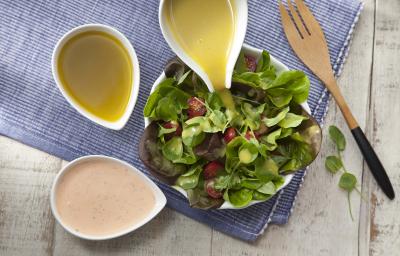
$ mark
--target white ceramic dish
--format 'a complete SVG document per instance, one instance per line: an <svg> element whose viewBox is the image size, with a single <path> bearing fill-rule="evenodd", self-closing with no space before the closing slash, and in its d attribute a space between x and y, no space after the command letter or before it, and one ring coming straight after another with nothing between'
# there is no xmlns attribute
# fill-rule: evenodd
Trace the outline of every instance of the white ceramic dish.
<svg viewBox="0 0 400 256"><path fill-rule="evenodd" d="M253 47L243 43L242 50L246 55L254 57L258 60L261 56L262 50ZM278 73L289 70L288 67L272 56L271 57L271 62L275 67ZM262 201L252 201L250 204L244 207L240 208L234 206L228 202L224 202L219 209L242 209L260 202ZM151 92L153 92L162 81L166 79L164 71L155 82L152 87ZM284 188L293 178L293 174L285 175L285 181L283 185L276 191L278 191ZM178 187L172 186L180 192L186 197L187 197L186 191ZM306 101L302 106L309 114L310 110ZM147 127L150 123L150 119L145 118L145 126Z"/></svg>
<svg viewBox="0 0 400 256"><path fill-rule="evenodd" d="M134 48L128 39L120 32L114 28L106 25L98 24L86 24L76 27L68 32L59 40L54 49L52 57L52 69L53 77L58 87L62 94L69 103L72 106L81 114L90 120L109 129L119 130L123 128L129 119L131 115L137 100L140 82L140 73L138 60ZM57 61L61 50L65 43L72 37L85 31L99 31L107 33L118 39L126 49L130 57L132 65L132 88L127 107L124 114L119 120L112 122L104 120L94 115L83 108L73 99L70 96L65 90L60 80L60 79L57 67Z"/></svg>
<svg viewBox="0 0 400 256"><path fill-rule="evenodd" d="M230 52L226 69L226 74L225 83L229 89L230 88L233 70L237 59L241 50L244 40L246 32L247 27L248 15L248 9L247 0L234 0L235 22L235 33L233 39L232 47ZM167 24L165 13L166 4L165 4L166 0L161 0L159 7L159 21L162 33L166 41L177 56L193 70L200 76L207 86L210 91L215 91L210 80L207 75L197 63L190 57L186 53L176 41L174 37Z"/></svg>
<svg viewBox="0 0 400 256"><path fill-rule="evenodd" d="M167 201L165 196L155 183L140 171L131 165L123 161L111 157L99 155L91 155L78 158L74 160L61 169L61 170L57 175L53 183L50 196L50 200L51 208L53 215L58 222L65 230L74 235L80 238L90 240L103 240L115 238L124 235L133 231L139 228L148 222L156 216L165 206ZM150 213L144 219L120 232L106 235L99 236L95 236L87 234L83 234L76 231L72 228L65 224L63 222L57 210L55 193L60 180L63 175L72 169L76 165L85 161L101 160L104 159L114 161L127 167L129 170L138 174L142 181L153 191L155 198L155 203L154 207Z"/></svg>

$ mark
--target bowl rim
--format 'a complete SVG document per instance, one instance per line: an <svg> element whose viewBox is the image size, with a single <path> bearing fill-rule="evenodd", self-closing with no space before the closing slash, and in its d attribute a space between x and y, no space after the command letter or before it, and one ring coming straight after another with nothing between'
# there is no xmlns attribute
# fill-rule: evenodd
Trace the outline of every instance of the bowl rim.
<svg viewBox="0 0 400 256"><path fill-rule="evenodd" d="M258 60L261 56L263 49L256 48L247 44L243 44L242 49L247 54L254 57ZM233 206L230 202L224 202L218 209L230 209L237 210L246 208L255 204L268 201L269 199L264 201L260 201L254 200L247 205L243 207L237 207ZM271 63L277 68L277 72L286 71L290 69L280 61L271 55L270 54ZM162 81L166 79L165 72L164 74L164 70L156 80L152 86L150 94L152 93ZM294 176L294 174L287 174L289 175L284 175L285 181L283 185L277 189L276 194L290 183ZM311 112L307 101L303 103L300 105L309 113ZM175 186L170 186L178 191L187 198L186 192L182 189L178 188ZM150 123L150 119L145 117L144 118L144 123L146 128Z"/></svg>
<svg viewBox="0 0 400 256"><path fill-rule="evenodd" d="M147 223L160 213L161 210L165 207L167 200L164 194L158 186L147 176L132 165L122 160L113 157L101 155L87 155L75 159L64 166L58 173L54 179L51 189L50 194L50 205L52 213L54 217L57 221L66 231L75 236L87 240L91 240L95 241L100 240L106 240L111 239L125 235L141 227ZM155 197L155 203L154 207L150 213L145 218L138 222L118 232L105 235L93 235L81 233L76 231L72 228L63 222L57 209L56 204L56 190L62 177L75 166L83 162L88 161L104 160L104 159L119 163L126 167L131 171L139 175L141 180L145 182L147 186L151 189Z"/></svg>
<svg viewBox="0 0 400 256"><path fill-rule="evenodd" d="M88 24L84 24L71 29L60 38L54 47L51 59L52 75L57 86L68 103L79 113L93 122L109 129L118 130L122 129L128 121L132 113L137 101L140 85L140 71L139 62L135 51L131 43L124 34L123 34L114 27L102 24L90 23ZM69 39L74 36L81 33L86 32L87 31L99 31L107 33L113 36L119 40L128 52L132 65L132 77L131 92L129 98L129 100L124 113L117 121L107 121L96 116L85 109L68 94L61 82L57 66L58 57L62 48Z"/></svg>

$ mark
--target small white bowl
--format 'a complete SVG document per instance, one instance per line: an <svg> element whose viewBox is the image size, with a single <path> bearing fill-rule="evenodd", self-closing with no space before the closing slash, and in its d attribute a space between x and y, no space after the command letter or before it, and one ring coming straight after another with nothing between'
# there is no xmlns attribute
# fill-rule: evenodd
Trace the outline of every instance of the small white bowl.
<svg viewBox="0 0 400 256"><path fill-rule="evenodd" d="M110 26L99 24L86 24L76 27L68 32L59 40L54 49L52 57L52 71L53 77L58 87L62 94L69 103L72 106L81 114L90 120L107 128L115 130L119 130L123 128L129 119L136 103L138 95L140 82L140 73L138 59L135 51L129 40L120 32L116 29ZM112 122L99 118L86 110L69 95L64 88L61 82L57 66L57 62L61 49L69 39L76 35L88 31L99 31L107 33L113 36L120 41L129 54L132 65L132 85L131 94L124 114L119 120Z"/></svg>
<svg viewBox="0 0 400 256"><path fill-rule="evenodd" d="M53 215L60 225L67 231L73 235L83 239L90 240L105 240L115 238L124 235L133 231L139 228L154 218L165 206L167 201L165 196L158 186L144 174L140 171L128 163L118 159L111 157L99 155L90 155L78 158L69 163L63 167L56 177L51 188L50 201L51 208ZM56 205L56 190L60 180L63 176L75 166L86 161L101 160L105 159L110 160L118 163L125 166L129 170L135 173L140 176L141 180L151 189L155 197L155 203L154 207L150 213L144 219L128 228L119 232L106 235L97 236L86 234L81 233L76 231L72 228L65 224L59 214Z"/></svg>
<svg viewBox="0 0 400 256"><path fill-rule="evenodd" d="M262 54L263 50L250 46L246 44L243 44L242 49L246 55L251 56L259 60ZM272 56L270 56L272 65L276 67L277 73L289 70L288 67ZM249 205L239 208L234 206L228 202L224 202L219 209L242 209L264 201L252 201ZM282 189L289 184L295 174L289 174L284 176L285 181L283 185L277 189L277 192ZM155 82L152 87L151 92L153 92L162 81L166 79L164 71L158 78ZM311 113L309 106L306 101L300 105L309 113ZM171 186L177 190L181 193L187 198L187 195L185 190L175 186ZM146 128L150 124L151 120L148 118L144 118L145 126Z"/></svg>
<svg viewBox="0 0 400 256"><path fill-rule="evenodd" d="M244 40L247 28L248 18L248 7L247 0L234 0L235 29L231 50L229 54L226 71L225 83L229 89L231 84L232 75L236 61L240 53ZM161 30L164 38L170 47L178 57L200 76L200 77L205 83L210 91L214 91L213 86L207 74L203 70L182 48L176 40L167 23L167 18L165 14L166 3L169 2L165 0L161 0L159 7L159 21Z"/></svg>

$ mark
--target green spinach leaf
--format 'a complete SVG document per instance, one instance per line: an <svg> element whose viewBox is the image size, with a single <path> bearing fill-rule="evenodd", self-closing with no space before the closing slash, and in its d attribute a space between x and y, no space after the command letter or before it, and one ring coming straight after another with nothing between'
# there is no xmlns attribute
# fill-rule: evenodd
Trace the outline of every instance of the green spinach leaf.
<svg viewBox="0 0 400 256"><path fill-rule="evenodd" d="M248 188L243 188L239 190L226 190L225 195L224 193L224 198L228 198L229 202L236 207L243 207L249 204L252 199L253 195L253 190L247 189Z"/></svg>
<svg viewBox="0 0 400 256"><path fill-rule="evenodd" d="M171 139L162 146L162 152L165 158L175 163L178 160L182 157L183 152L183 148L182 139L179 137L174 137Z"/></svg>
<svg viewBox="0 0 400 256"><path fill-rule="evenodd" d="M279 122L278 125L283 128L289 128L298 127L302 122L304 120L309 119L306 117L301 115L297 115L293 113L287 113L284 119Z"/></svg>
<svg viewBox="0 0 400 256"><path fill-rule="evenodd" d="M186 190L190 189L194 189L198 184L199 180L199 177L202 171L203 170L201 165L197 165L193 167L188 171L188 172L182 175L177 179L176 184Z"/></svg>
<svg viewBox="0 0 400 256"><path fill-rule="evenodd" d="M267 127L271 127L277 124L284 119L286 115L289 111L289 107L287 107L283 109L274 117L270 118L264 118L263 120L265 124Z"/></svg>
<svg viewBox="0 0 400 256"><path fill-rule="evenodd" d="M182 138L183 142L186 146L193 147L197 146L198 145L205 139L205 135L202 131L201 127L198 125L190 125L186 127L185 127L182 132Z"/></svg>
<svg viewBox="0 0 400 256"><path fill-rule="evenodd" d="M325 166L328 171L334 174L342 168L343 166L341 159L339 157L335 156L331 155L333 156L328 156L325 161Z"/></svg>
<svg viewBox="0 0 400 256"><path fill-rule="evenodd" d="M352 174L348 172L346 172L342 174L339 181L339 186L343 189L349 192L350 192L355 188L357 181L356 177Z"/></svg>
<svg viewBox="0 0 400 256"><path fill-rule="evenodd" d="M343 134L337 127L332 125L332 126L329 127L329 134L331 139L336 145L338 150L340 151L344 151L346 146L346 140Z"/></svg>
<svg viewBox="0 0 400 256"><path fill-rule="evenodd" d="M279 171L278 173L279 168L275 162L275 161L270 158L263 158L259 157L255 162L255 174L257 178L264 182L267 182L279 179L280 178Z"/></svg>
<svg viewBox="0 0 400 256"><path fill-rule="evenodd" d="M271 181L268 182L264 184L256 190L261 193L266 194L272 195L276 193L276 188L273 182Z"/></svg>
<svg viewBox="0 0 400 256"><path fill-rule="evenodd" d="M256 145L250 142L246 142L240 146L238 155L241 163L248 164L252 162L257 158L258 154L258 149Z"/></svg>

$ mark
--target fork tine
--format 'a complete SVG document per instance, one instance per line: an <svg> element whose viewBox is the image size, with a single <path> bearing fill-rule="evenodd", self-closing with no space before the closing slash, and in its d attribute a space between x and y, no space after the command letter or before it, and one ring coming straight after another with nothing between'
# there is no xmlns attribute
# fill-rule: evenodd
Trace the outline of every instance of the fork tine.
<svg viewBox="0 0 400 256"><path fill-rule="evenodd" d="M311 35L314 33L315 34L321 37L326 42L325 37L323 32L318 22L312 13L302 0L294 0L296 4L298 10L301 16Z"/></svg>
<svg viewBox="0 0 400 256"><path fill-rule="evenodd" d="M293 23L291 18L285 7L280 0L279 5L279 7L281 15L281 19L282 23L286 36L288 40L291 44L301 39L300 35L296 28L295 24Z"/></svg>
<svg viewBox="0 0 400 256"><path fill-rule="evenodd" d="M305 30L307 29L304 25L297 13L294 7L291 2L291 0L288 0L288 4L289 10L293 18L295 24L303 38L305 38L308 34L309 33Z"/></svg>

